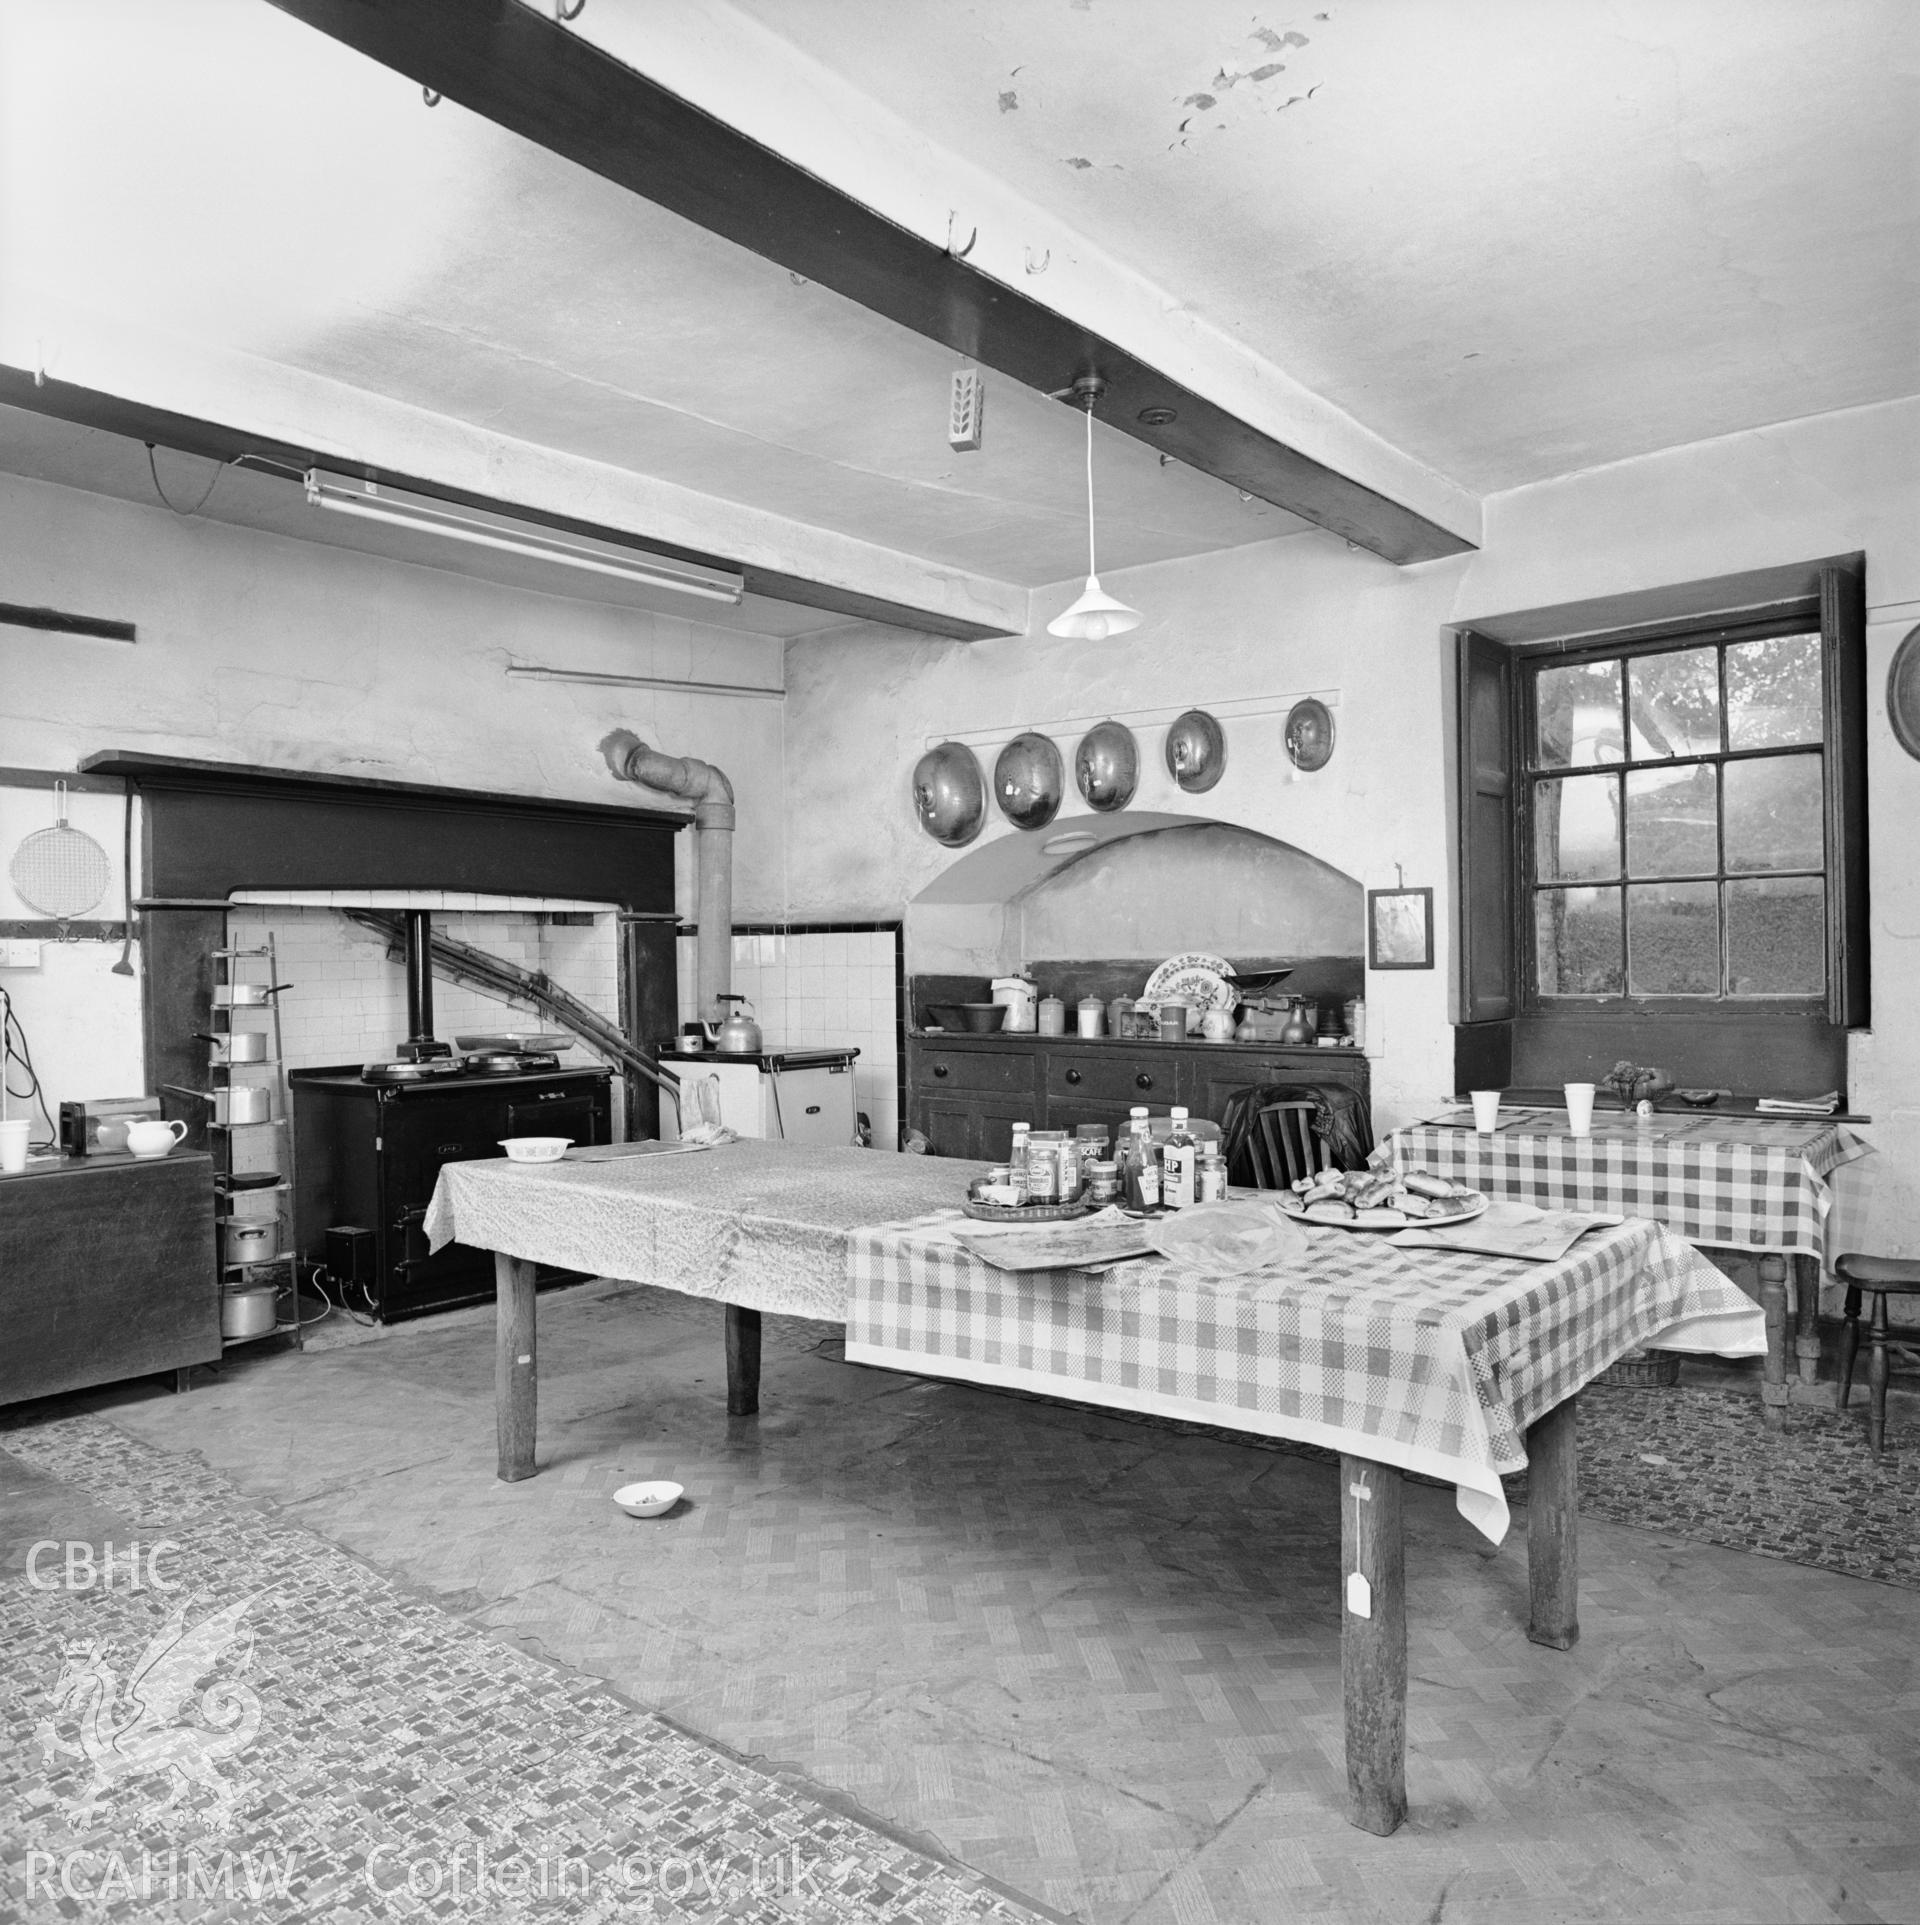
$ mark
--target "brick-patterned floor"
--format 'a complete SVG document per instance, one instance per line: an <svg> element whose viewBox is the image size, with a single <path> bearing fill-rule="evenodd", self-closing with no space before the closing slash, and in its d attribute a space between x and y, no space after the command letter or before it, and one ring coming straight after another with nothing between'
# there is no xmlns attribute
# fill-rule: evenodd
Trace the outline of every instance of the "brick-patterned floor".
<svg viewBox="0 0 1920 1925"><path fill-rule="evenodd" d="M1086 1921L1801 1919L1901 1918L1920 1884L1920 1756L1911 1681L1920 1592L1689 1541L1676 1533L1729 1506L1687 1455L1688 1430L1671 1393L1595 1393L1583 1431L1592 1500L1617 1509L1638 1471L1670 1504L1661 1529L1583 1522L1582 1643L1564 1655L1525 1642L1524 1520L1497 1554L1455 1517L1449 1491L1408 1491L1411 1822L1385 1841L1343 1822L1335 1511L1324 1463L1242 1440L844 1366L823 1328L769 1320L764 1415L727 1419L716 1310L659 1293L594 1286L542 1299L541 1475L515 1487L493 1481L491 1326L481 1317L441 1318L353 1348L255 1359L193 1396L118 1402L112 1422L173 1453L199 1453L282 1528L348 1551L470 1639L546 1659L575 1692L595 1678L845 1811L875 1815L931 1869L960 1864ZM1695 1411L1754 1480L1800 1478L1800 1459L1769 1458L1741 1433L1740 1399L1706 1396ZM633 1522L607 1502L617 1483L659 1474L686 1484L690 1500L666 1520ZM1813 1428L1807 1463L1859 1483L1843 1431ZM1902 1515L1904 1459L1884 1467L1894 1528ZM561 1754L548 1747L523 1768L536 1791ZM337 1690L359 1690L348 1651Z"/></svg>

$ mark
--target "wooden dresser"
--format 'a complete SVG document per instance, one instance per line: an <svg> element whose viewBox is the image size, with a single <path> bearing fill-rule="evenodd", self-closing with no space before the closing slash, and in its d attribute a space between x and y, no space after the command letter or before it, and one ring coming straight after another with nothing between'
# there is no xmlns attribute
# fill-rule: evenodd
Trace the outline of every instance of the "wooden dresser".
<svg viewBox="0 0 1920 1925"><path fill-rule="evenodd" d="M1166 1043L1131 1040L912 1032L907 1041L908 1122L927 1137L932 1154L993 1160L1009 1155L1012 1123L1025 1120L1040 1128L1072 1130L1078 1123L1104 1122L1118 1133L1133 1105L1145 1105L1157 1115L1182 1104L1196 1117L1218 1120L1230 1094L1249 1085L1326 1083L1369 1092L1368 1059L1358 1048L1287 1047L1263 1043Z"/></svg>
<svg viewBox="0 0 1920 1925"><path fill-rule="evenodd" d="M23 1173L0 1178L0 1406L220 1359L222 1348L219 1285L215 1256L212 1159L206 1154L177 1151L162 1159L101 1156L34 1163Z"/></svg>

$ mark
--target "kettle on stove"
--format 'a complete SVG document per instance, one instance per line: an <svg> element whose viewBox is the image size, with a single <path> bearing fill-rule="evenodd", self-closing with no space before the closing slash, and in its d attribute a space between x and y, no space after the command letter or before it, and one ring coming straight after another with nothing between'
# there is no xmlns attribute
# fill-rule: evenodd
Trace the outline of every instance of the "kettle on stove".
<svg viewBox="0 0 1920 1925"><path fill-rule="evenodd" d="M724 1018L719 1027L715 1047L718 1053L757 1055L763 1050L762 1030L750 1013L751 1005L746 997L731 993L721 993L714 998L718 1003L736 1005Z"/></svg>

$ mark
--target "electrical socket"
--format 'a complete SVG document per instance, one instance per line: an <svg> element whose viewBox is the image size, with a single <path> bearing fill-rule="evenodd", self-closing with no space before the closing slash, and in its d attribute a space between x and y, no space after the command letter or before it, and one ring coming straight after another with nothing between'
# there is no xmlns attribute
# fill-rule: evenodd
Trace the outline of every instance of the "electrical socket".
<svg viewBox="0 0 1920 1925"><path fill-rule="evenodd" d="M22 939L0 940L0 968L27 969L37 969L41 967L42 957L42 946L38 941Z"/></svg>
<svg viewBox="0 0 1920 1925"><path fill-rule="evenodd" d="M950 446L956 451L975 451L982 446L984 398L984 386L978 369L960 369L952 375L949 433Z"/></svg>

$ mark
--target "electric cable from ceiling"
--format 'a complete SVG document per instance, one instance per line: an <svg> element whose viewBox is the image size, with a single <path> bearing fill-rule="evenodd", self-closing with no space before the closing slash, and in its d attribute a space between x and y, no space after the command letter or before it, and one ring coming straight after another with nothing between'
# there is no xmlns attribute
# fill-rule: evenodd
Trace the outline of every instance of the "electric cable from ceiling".
<svg viewBox="0 0 1920 1925"><path fill-rule="evenodd" d="M155 491L162 504L179 518L194 518L203 511L229 466L233 465L233 457L220 462L200 499L192 508L184 509L178 506L169 498L157 473L156 444L150 441L144 444Z"/></svg>

